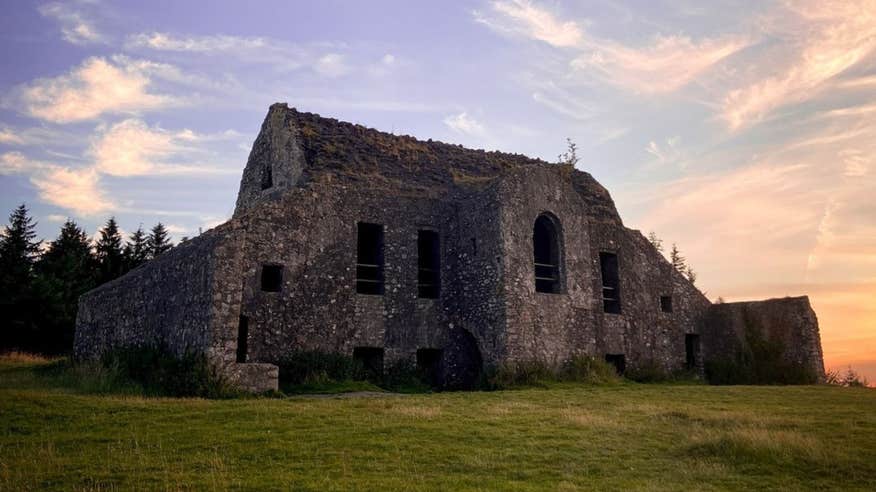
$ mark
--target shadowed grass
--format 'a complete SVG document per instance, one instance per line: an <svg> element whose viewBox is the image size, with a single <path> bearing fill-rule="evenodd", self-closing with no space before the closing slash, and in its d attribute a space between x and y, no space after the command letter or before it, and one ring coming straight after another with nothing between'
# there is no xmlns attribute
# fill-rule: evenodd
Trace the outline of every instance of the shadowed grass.
<svg viewBox="0 0 876 492"><path fill-rule="evenodd" d="M215 400L81 394L39 374L52 361L0 361L0 366L0 490L140 489L281 490L680 490L779 489L871 490L876 480L876 391L856 388L816 387L730 387L620 383L603 387L565 383L512 391L379 396L368 398L259 398Z"/></svg>

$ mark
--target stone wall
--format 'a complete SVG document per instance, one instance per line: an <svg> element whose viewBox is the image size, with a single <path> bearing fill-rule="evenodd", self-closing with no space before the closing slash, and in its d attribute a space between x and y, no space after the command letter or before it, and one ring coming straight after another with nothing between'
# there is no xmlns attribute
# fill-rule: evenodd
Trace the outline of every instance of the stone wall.
<svg viewBox="0 0 876 492"><path fill-rule="evenodd" d="M783 348L782 357L784 361L807 368L821 380L824 376L823 357L817 318L807 296L754 301L714 304L709 309L702 321L702 329L704 336L704 357L708 360L720 360L732 357L740 350L745 350L749 345L749 338L754 336L776 344Z"/></svg>
<svg viewBox="0 0 876 492"><path fill-rule="evenodd" d="M685 335L698 333L698 321L710 303L695 287L671 267L667 260L638 232L623 227L610 200L594 208L594 204L601 195L601 186L595 185L576 171L570 173L561 166L547 165L509 173L501 181L503 260L506 275L504 288L507 316L508 355L510 359L538 359L551 363L558 363L575 355L603 356L607 354L624 354L627 366L634 369L642 365L654 363L669 371L683 368L686 361ZM533 226L537 216L548 212L561 226L561 256L563 287L560 294L535 292L533 257ZM603 311L599 252L617 253L620 265L621 314L611 314ZM660 296L672 297L672 312L662 312Z"/></svg>
<svg viewBox="0 0 876 492"><path fill-rule="evenodd" d="M444 295L445 308L453 324L452 329L469 334L477 340L485 365L497 365L507 354L506 308L502 286L505 278L498 189L495 184L480 192L470 194L460 199L455 211L456 235L448 243L445 274L449 280Z"/></svg>
<svg viewBox="0 0 876 492"><path fill-rule="evenodd" d="M387 362L414 354L417 348L440 348L446 342L449 320L441 299L417 299L417 230L424 229L439 231L443 245L443 285L449 284L447 253L455 236L454 206L437 200L409 198L368 190L313 183L306 188L291 191L281 199L262 204L257 211L241 217L247 228L247 238L240 272L243 285L242 314L250 319L250 359L257 361L276 361L290 350L324 350L352 354L355 347L385 348ZM383 225L385 295L366 295L356 293L357 222ZM264 265L282 265L283 279L279 293L261 290L261 271Z"/></svg>
<svg viewBox="0 0 876 492"><path fill-rule="evenodd" d="M187 351L204 352L212 346L210 324L213 317L214 275L216 263L215 249L225 236L220 228L179 245L172 250L123 276L85 294L80 298L73 354L79 358L94 358L113 348L130 346L161 345L180 356Z"/></svg>
<svg viewBox="0 0 876 492"><path fill-rule="evenodd" d="M284 105L276 105L271 106L252 148L246 165L243 172L235 210L235 216L241 214L263 198L275 194L280 190L290 189L299 184L305 165L299 134L293 118L294 114L286 110ZM270 174L271 186L265 188L266 174Z"/></svg>

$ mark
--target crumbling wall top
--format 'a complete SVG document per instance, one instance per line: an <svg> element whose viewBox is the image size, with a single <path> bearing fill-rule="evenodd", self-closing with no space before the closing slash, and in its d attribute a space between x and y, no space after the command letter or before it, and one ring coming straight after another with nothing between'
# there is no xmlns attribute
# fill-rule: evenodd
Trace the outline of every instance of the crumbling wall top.
<svg viewBox="0 0 876 492"><path fill-rule="evenodd" d="M429 197L445 196L449 193L468 192L486 187L498 177L515 169L547 165L545 161L518 154L469 149L461 146L432 140L423 141L407 135L395 135L359 125L296 110L282 102L271 106L256 140L244 171L235 212L236 216L260 200L274 196L286 189L304 186L314 182L360 185ZM571 169L564 171L557 165L557 171L569 173L575 188L590 205L615 217L617 213L608 192L587 173Z"/></svg>

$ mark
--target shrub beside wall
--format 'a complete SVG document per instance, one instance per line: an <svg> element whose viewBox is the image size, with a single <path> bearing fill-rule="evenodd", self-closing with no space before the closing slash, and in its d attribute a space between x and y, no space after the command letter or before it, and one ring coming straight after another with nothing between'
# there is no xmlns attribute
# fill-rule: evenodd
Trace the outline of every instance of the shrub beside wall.
<svg viewBox="0 0 876 492"><path fill-rule="evenodd" d="M60 359L36 371L49 384L71 388L82 393L95 394L118 394L148 396L222 398L232 397L241 394L202 354L187 354L179 358L162 347L127 347L108 352L98 360L86 360L73 362L69 359Z"/></svg>
<svg viewBox="0 0 876 492"><path fill-rule="evenodd" d="M280 385L311 385L366 379L366 371L362 363L352 357L339 353L310 350L292 351L283 356L278 363Z"/></svg>
<svg viewBox="0 0 876 492"><path fill-rule="evenodd" d="M588 384L613 384L622 380L617 374L615 367L601 359L588 356L577 356L565 362L558 367L554 367L544 362L535 360L521 361L505 364L487 371L481 389L505 389L530 386L540 386L552 382L576 382Z"/></svg>
<svg viewBox="0 0 876 492"><path fill-rule="evenodd" d="M232 386L207 359L203 354L188 353L179 358L162 347L128 347L115 350L104 355L101 360L101 366L118 372L121 378L131 381L142 387L144 394L154 396L220 398L234 396L237 392Z"/></svg>
<svg viewBox="0 0 876 492"><path fill-rule="evenodd" d="M278 362L280 386L284 391L297 392L304 390L311 392L321 392L325 391L383 389L396 392L428 392L431 388L428 379L428 375L419 373L413 362L403 361L390 365L381 373L376 373L367 369L362 361L348 355L337 353L311 350L290 351Z"/></svg>

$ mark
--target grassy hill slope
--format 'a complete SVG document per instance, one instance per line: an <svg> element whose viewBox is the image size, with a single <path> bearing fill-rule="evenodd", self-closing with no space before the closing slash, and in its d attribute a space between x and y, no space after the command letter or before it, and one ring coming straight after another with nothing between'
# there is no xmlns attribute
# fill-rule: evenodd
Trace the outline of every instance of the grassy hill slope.
<svg viewBox="0 0 876 492"><path fill-rule="evenodd" d="M38 373L46 361L0 358L0 490L67 489L438 490L535 490L620 489L695 490L770 488L868 490L876 483L876 390L827 387L721 387L694 385L647 385L628 383L611 386L558 385L547 388L510 391L341 398L298 397L207 400L85 395L45 381Z"/></svg>

